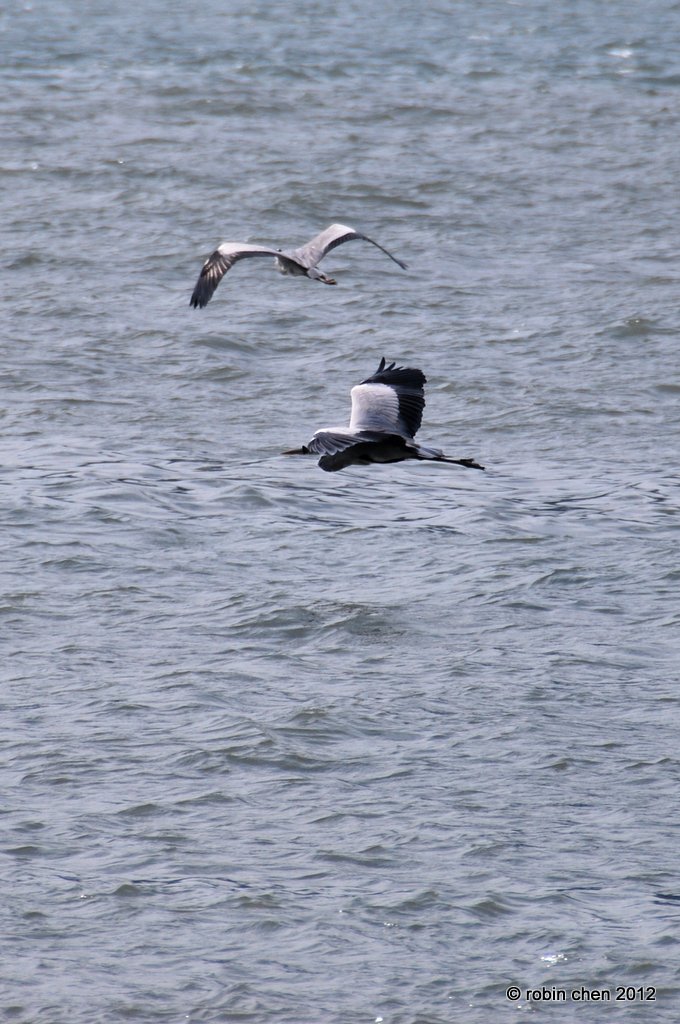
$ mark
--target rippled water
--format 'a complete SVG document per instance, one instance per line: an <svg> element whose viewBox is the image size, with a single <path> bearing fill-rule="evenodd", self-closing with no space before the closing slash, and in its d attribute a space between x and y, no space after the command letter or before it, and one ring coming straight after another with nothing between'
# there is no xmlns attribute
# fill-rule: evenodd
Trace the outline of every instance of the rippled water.
<svg viewBox="0 0 680 1024"><path fill-rule="evenodd" d="M2 238L2 754L3 778L1 1019L37 1024L143 1021L440 1024L523 1019L678 1019L679 542L678 285L680 6L676 3L518 3L290 5L154 2L124 4L10 3L0 17L3 54L0 231ZM348 414L349 388L372 372L381 356L422 367L430 379L422 440L484 462L486 474L422 464L353 468L332 476L280 452ZM335 219L358 226L409 263L407 275L367 245L340 247L324 261L338 288L281 278L257 260L234 268L204 311L187 304L203 257L223 238L296 246ZM582 1011L570 993L581 988L610 991L613 1005ZM560 1007L526 998L527 988L568 993ZM632 986L633 998L616 1001L616 986Z"/></svg>

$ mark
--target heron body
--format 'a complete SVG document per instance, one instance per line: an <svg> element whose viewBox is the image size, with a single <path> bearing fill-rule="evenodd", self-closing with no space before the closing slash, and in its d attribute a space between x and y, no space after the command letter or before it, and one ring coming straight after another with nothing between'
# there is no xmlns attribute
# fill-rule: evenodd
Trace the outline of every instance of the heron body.
<svg viewBox="0 0 680 1024"><path fill-rule="evenodd" d="M453 459L446 456L439 449L418 444L414 438L421 425L425 405L424 388L426 377L420 369L396 366L394 362L388 365L383 357L376 373L351 389L352 408L349 426L325 428L316 432L307 444L283 454L317 454L321 456L318 465L325 471L337 471L354 464L389 463L411 459L452 463L480 470L484 468L471 458Z"/></svg>
<svg viewBox="0 0 680 1024"><path fill-rule="evenodd" d="M352 240L369 241L403 269L407 266L374 240L350 227L340 224L332 224L301 247L288 251L274 249L270 247L238 242L223 242L205 261L190 300L190 305L195 308L205 307L222 279L235 263L242 259L260 257L274 257L276 267L283 275L304 277L334 286L336 281L316 268L327 253L339 245Z"/></svg>
<svg viewBox="0 0 680 1024"><path fill-rule="evenodd" d="M275 269L284 276L309 276L309 269L305 270L305 268L290 259L286 260L277 256L275 260Z"/></svg>

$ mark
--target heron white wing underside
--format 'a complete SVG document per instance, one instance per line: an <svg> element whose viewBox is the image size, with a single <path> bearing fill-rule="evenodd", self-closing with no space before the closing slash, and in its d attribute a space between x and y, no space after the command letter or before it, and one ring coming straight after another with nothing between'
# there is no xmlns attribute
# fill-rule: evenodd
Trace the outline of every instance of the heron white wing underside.
<svg viewBox="0 0 680 1024"><path fill-rule="evenodd" d="M381 384L360 384L351 389L352 408L349 428L354 431L367 430L404 433L404 426L399 419L399 399L395 390L391 387Z"/></svg>
<svg viewBox="0 0 680 1024"><path fill-rule="evenodd" d="M401 385L377 383L363 383L351 389L352 407L350 429L363 430L375 430L399 433L410 438L414 437L421 424L423 410L425 403L422 388L414 388Z"/></svg>
<svg viewBox="0 0 680 1024"><path fill-rule="evenodd" d="M424 387L427 381L421 370L414 368L396 366L394 362L388 365L383 357L377 370L372 376L362 381L360 386L382 387L387 392L391 392L396 396L398 408L396 414L396 422L400 431L407 436L413 438L421 426L423 410L425 406ZM375 392L374 403L378 403L380 396L386 392ZM393 406L387 406L387 398L384 397L386 413ZM359 408L363 404L360 397ZM365 404L369 404L368 397Z"/></svg>

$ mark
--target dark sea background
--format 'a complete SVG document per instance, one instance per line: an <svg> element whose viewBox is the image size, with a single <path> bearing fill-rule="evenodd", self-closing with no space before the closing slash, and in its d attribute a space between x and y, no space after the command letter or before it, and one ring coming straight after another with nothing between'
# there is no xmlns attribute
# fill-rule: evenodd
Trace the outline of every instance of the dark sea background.
<svg viewBox="0 0 680 1024"><path fill-rule="evenodd" d="M9 0L0 13L1 504L0 871L0 1020L20 1024L245 1024L482 1024L519 1020L676 1023L680 1014L680 373L680 4L674 0L623 2L346 0L342 5L244 2ZM348 421L350 388L373 372L382 356L426 372L428 404L419 440L485 463L486 474L418 462L323 473L313 460L281 457L320 427ZM203 311L188 302L203 259L224 239L295 247L335 220L360 229L410 264L406 274L365 242L337 247L321 265L338 287L279 276L264 259L237 264ZM609 991L611 1005L584 1007L570 995L581 988ZM526 997L543 987L568 993L559 1004Z"/></svg>

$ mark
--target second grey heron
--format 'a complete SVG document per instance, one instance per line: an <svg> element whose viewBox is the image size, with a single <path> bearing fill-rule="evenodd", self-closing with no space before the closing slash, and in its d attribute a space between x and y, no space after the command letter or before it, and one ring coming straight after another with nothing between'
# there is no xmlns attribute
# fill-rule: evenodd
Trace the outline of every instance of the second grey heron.
<svg viewBox="0 0 680 1024"><path fill-rule="evenodd" d="M283 251L264 246L238 242L223 242L205 261L190 300L190 305L195 308L202 308L206 306L223 277L237 261L245 258L262 257L274 257L277 269L284 275L303 276L330 285L336 285L336 281L315 268L329 251L341 244L353 240L364 240L374 245L404 270L408 266L374 240L350 227L340 224L332 224L304 245L296 249Z"/></svg>
<svg viewBox="0 0 680 1024"><path fill-rule="evenodd" d="M410 459L451 463L479 470L485 469L472 458L455 459L445 456L441 450L416 443L413 439L420 427L425 403L424 392L425 376L420 369L396 366L394 362L389 364L382 358L377 371L370 377L351 389L351 415L349 427L332 427L317 431L305 446L282 453L287 455L302 454L317 454L321 456L318 463L321 469L331 472L340 470L352 464L389 463Z"/></svg>

